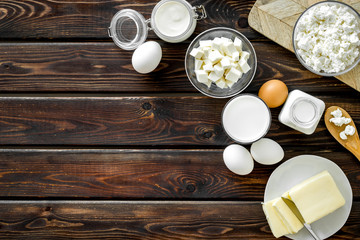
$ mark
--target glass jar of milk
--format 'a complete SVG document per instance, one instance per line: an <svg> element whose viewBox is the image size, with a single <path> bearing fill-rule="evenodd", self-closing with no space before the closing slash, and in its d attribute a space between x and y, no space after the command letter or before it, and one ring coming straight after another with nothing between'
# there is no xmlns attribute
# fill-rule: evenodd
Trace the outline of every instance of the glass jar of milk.
<svg viewBox="0 0 360 240"><path fill-rule="evenodd" d="M314 133L323 113L325 109L325 104L322 100L315 97L299 90L294 90L289 93L288 97L278 117L279 121L285 125L308 135Z"/></svg>
<svg viewBox="0 0 360 240"><path fill-rule="evenodd" d="M206 18L206 12L203 5L193 7L186 0L162 0L156 4L152 12L150 19L145 20L142 14L132 9L124 9L116 13L112 19L108 32L110 37L112 38L116 45L125 50L131 50L135 49L139 46L146 40L149 30L153 30L158 37L167 42L173 43L185 41L194 32L197 21Z"/></svg>

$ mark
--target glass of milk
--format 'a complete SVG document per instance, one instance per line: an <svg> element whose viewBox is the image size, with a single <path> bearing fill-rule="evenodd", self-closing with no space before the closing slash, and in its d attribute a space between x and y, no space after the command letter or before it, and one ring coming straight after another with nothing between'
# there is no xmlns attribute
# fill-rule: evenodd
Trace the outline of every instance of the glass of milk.
<svg viewBox="0 0 360 240"><path fill-rule="evenodd" d="M197 6L194 7L184 0L163 0L158 2L152 11L151 18L146 20L143 15L136 11L131 9L123 9L115 14L108 29L109 36L112 38L116 45L125 50L134 50L146 40L149 30L153 30L158 37L167 42L174 43L181 42L187 39L194 31L198 20L203 19L207 17L206 12L203 5Z"/></svg>
<svg viewBox="0 0 360 240"><path fill-rule="evenodd" d="M255 95L251 94L241 94L229 100L225 106L222 113L222 124L225 131L228 136L233 140L241 144L250 144L258 140L266 135L270 128L271 122L271 114L270 110L266 104L260 98Z"/></svg>

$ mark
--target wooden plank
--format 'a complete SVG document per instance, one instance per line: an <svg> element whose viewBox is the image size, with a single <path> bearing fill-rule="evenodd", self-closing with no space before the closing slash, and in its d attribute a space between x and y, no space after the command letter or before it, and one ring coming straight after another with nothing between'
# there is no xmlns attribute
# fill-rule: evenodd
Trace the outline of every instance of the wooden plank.
<svg viewBox="0 0 360 240"><path fill-rule="evenodd" d="M249 15L249 25L256 30L285 48L293 52L292 40L293 28L298 18L305 9L316 2L320 2L322 0L258 0L254 5ZM354 68L354 69L347 73L335 77L350 86L360 92L360 64ZM358 11L360 10L360 2L357 0L344 0Z"/></svg>
<svg viewBox="0 0 360 240"><path fill-rule="evenodd" d="M139 74L134 71L131 64L131 58L132 52L124 51L118 48L112 43L89 43L0 43L0 50L0 92L54 92L82 92L86 91L97 92L198 92L187 79L184 67L184 58L188 44L184 43L174 45L161 42L163 50L163 58L157 70L150 74ZM258 69L255 78L246 91L257 92L260 86L266 81L274 78L282 80L291 88L299 88L308 92L322 92L333 93L354 91L334 78L322 78L308 71L301 65L293 54L273 43L267 42L253 42L258 58Z"/></svg>
<svg viewBox="0 0 360 240"><path fill-rule="evenodd" d="M114 14L121 9L130 8L142 13L146 19L150 18L152 9L158 1L137 0L136 2L128 0L116 0L102 1L98 0L84 1L76 1L72 0L66 1L32 0L18 1L14 0L0 1L0 39L68 39L72 38L89 39L109 39L107 29ZM248 27L247 16L254 2L252 1L237 1L221 0L214 4L211 2L201 2L191 0L190 3L194 5L203 4L208 12L208 18L198 23L195 34L197 34L209 28L221 26L235 28L244 31L249 38L259 37L260 35ZM150 38L155 38L155 34L151 32Z"/></svg>
<svg viewBox="0 0 360 240"><path fill-rule="evenodd" d="M149 150L135 150L77 149L50 150L40 149L1 149L0 154L0 198L29 198L60 197L64 198L143 199L220 199L253 200L262 201L266 183L271 173L279 164L268 166L255 163L255 167L252 173L246 176L240 176L232 173L224 165L222 155L222 149L216 150L179 150L175 149L161 150L157 149ZM360 168L356 158L344 149L323 150L319 149L311 151L286 147L283 162L295 156L303 154L312 154L328 158L340 166L347 176L352 186L354 199L360 199Z"/></svg>
<svg viewBox="0 0 360 240"><path fill-rule="evenodd" d="M184 96L180 95L171 97L59 97L0 97L0 145L114 145L118 146L179 145L186 145L190 146L201 145L225 146L231 142L224 132L221 125L221 113L227 99L216 99L200 96ZM279 123L277 118L281 108L272 109L272 122L268 137L276 138L281 144L304 146L317 146L330 147L338 144L327 131L323 122L320 123L315 133L310 136L302 134ZM360 121L360 99L349 96L319 96L326 102L328 106L337 105L347 110L355 122Z"/></svg>
<svg viewBox="0 0 360 240"><path fill-rule="evenodd" d="M274 239L265 218L260 202L194 202L188 201L158 202L148 201L150 202L136 201L129 202L115 201L0 201L0 239L35 239L70 239L106 239L110 238L123 239L242 239ZM345 225L341 230L331 237L331 239L358 239L360 235L360 229L358 225L360 218L360 202L354 202L351 214Z"/></svg>

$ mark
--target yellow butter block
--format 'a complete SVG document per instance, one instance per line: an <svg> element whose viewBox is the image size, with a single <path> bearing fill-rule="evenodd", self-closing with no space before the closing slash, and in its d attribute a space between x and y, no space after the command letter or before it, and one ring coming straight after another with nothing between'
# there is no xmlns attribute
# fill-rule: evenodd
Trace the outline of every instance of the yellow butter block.
<svg viewBox="0 0 360 240"><path fill-rule="evenodd" d="M263 209L264 212L269 225L272 232L275 237L278 238L282 236L290 233L290 231L287 227L283 222L273 205L274 202L281 198L277 198L273 200L267 202L262 205Z"/></svg>
<svg viewBox="0 0 360 240"><path fill-rule="evenodd" d="M297 233L298 231L302 229L304 225L303 225L290 209L286 204L281 198L279 198L274 201L273 206L276 210L282 221L287 227L290 231L291 234Z"/></svg>
<svg viewBox="0 0 360 240"><path fill-rule="evenodd" d="M280 197L274 199L263 204L262 206L271 230L273 234L276 238L280 237L284 235L297 233L298 231L302 229L303 225L301 223L292 212L290 209Z"/></svg>
<svg viewBox="0 0 360 240"><path fill-rule="evenodd" d="M310 224L331 213L345 204L345 200L339 190L336 184L331 175L326 171L324 171L310 178L295 186L283 195L283 197L286 197L293 201L299 210L303 217L306 223Z"/></svg>

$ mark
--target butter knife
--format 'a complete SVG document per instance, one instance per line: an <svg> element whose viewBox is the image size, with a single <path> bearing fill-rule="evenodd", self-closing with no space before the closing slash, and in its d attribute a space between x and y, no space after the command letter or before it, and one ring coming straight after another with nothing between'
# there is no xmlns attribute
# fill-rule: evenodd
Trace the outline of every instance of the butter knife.
<svg viewBox="0 0 360 240"><path fill-rule="evenodd" d="M285 203L290 209L298 219L304 226L312 236L315 240L323 240L317 236L311 228L311 226L305 222L305 221L300 212L296 206L294 202L286 198L282 197L281 197L282 199Z"/></svg>

